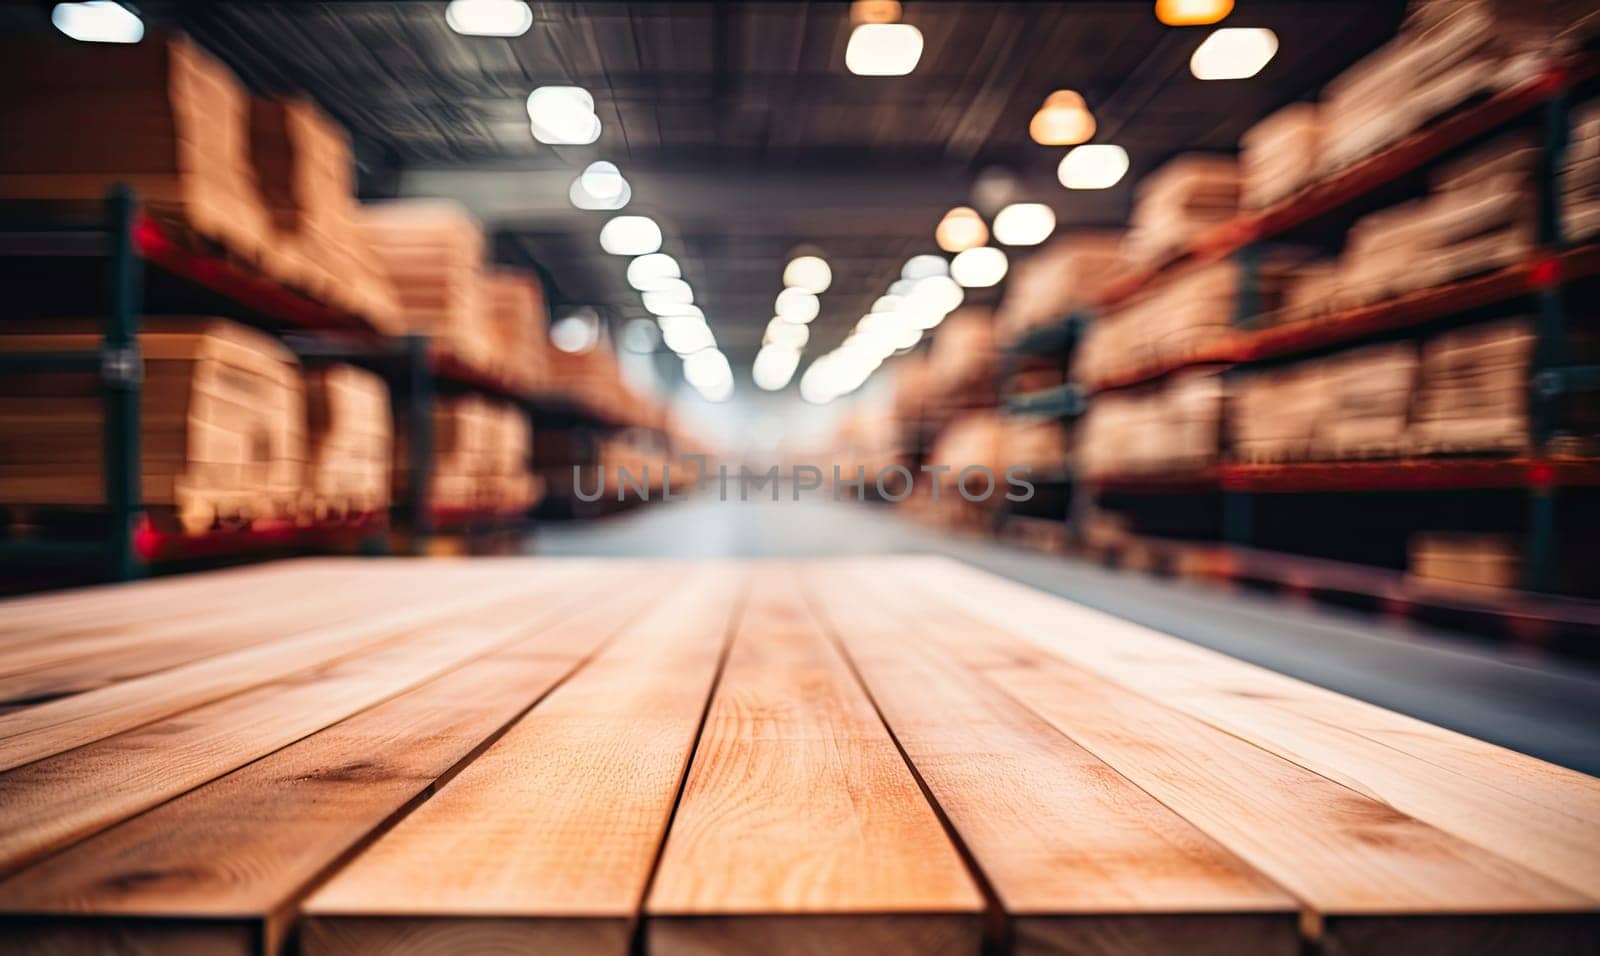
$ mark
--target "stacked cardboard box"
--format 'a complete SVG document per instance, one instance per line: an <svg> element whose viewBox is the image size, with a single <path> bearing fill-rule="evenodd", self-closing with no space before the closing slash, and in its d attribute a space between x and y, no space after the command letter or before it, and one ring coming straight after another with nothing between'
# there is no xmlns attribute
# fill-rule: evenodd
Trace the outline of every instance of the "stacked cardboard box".
<svg viewBox="0 0 1600 956"><path fill-rule="evenodd" d="M1077 380L1093 385L1131 369L1186 357L1218 344L1234 334L1232 323L1239 290L1239 269L1231 262L1219 262L1177 275L1152 287L1149 291L1114 308L1092 325L1073 359Z"/></svg>
<svg viewBox="0 0 1600 956"><path fill-rule="evenodd" d="M1261 209L1293 195L1314 178L1319 144L1319 126L1317 108L1315 103L1294 103L1268 116L1242 135L1240 145L1240 196L1242 206L1247 209Z"/></svg>
<svg viewBox="0 0 1600 956"><path fill-rule="evenodd" d="M919 519L953 530L979 531L985 528L989 519L1005 500L1008 489L1001 454L1001 417L992 410L965 411L955 417L939 434L928 453L926 466L948 469L938 473L938 498L934 499L931 475L918 481L915 492L904 504L908 512ZM988 476L973 470L961 484L963 471L975 466L987 469Z"/></svg>
<svg viewBox="0 0 1600 956"><path fill-rule="evenodd" d="M1454 588L1463 586L1482 588L1510 588L1516 586L1522 566L1519 546L1515 539L1505 535L1450 532L1419 532L1411 537L1409 543L1409 568L1412 578L1424 586Z"/></svg>
<svg viewBox="0 0 1600 956"><path fill-rule="evenodd" d="M262 265L286 284L305 289L315 297L367 319L374 328L389 335L404 331L395 289L357 229L353 153L347 133L306 99L256 99L251 104L250 146L256 177L273 223L275 240Z"/></svg>
<svg viewBox="0 0 1600 956"><path fill-rule="evenodd" d="M325 517L375 513L387 508L390 498L390 473L393 439L392 418L388 389L381 377L350 365L338 364L308 371L305 376L308 453L306 501L301 513L320 520Z"/></svg>
<svg viewBox="0 0 1600 956"><path fill-rule="evenodd" d="M1414 0L1399 36L1346 71L1325 88L1321 112L1323 128L1319 167L1323 173L1339 169L1380 150L1477 97L1509 88L1537 76L1552 51L1555 31L1548 4L1518 0Z"/></svg>
<svg viewBox="0 0 1600 956"><path fill-rule="evenodd" d="M1430 195L1366 216L1351 227L1339 265L1337 301L1345 307L1365 304L1516 264L1530 256L1535 246L1537 205L1533 190L1533 173L1538 151L1526 134L1519 133L1496 140L1437 170L1430 178Z"/></svg>
<svg viewBox="0 0 1600 956"><path fill-rule="evenodd" d="M1140 181L1136 191L1136 201L1124 247L1127 258L1136 265L1150 266L1164 261L1182 250L1204 230L1234 218L1239 210L1241 185L1238 164L1234 158L1197 154L1176 157Z"/></svg>
<svg viewBox="0 0 1600 956"><path fill-rule="evenodd" d="M1068 466L1071 455L1071 428L1055 418L1023 417L1010 416L1001 419L1001 446L1000 463L1003 469L1018 466L1028 467L1034 474L1059 473Z"/></svg>
<svg viewBox="0 0 1600 956"><path fill-rule="evenodd" d="M526 388L539 385L546 370L547 315L542 287L535 277L520 271L500 268L489 271L486 290L488 300L490 332L499 366L507 377Z"/></svg>
<svg viewBox="0 0 1600 956"><path fill-rule="evenodd" d="M1012 341L1028 330L1060 321L1073 311L1093 304L1107 285L1125 270L1121 247L1124 238L1119 232L1073 234L1062 237L1016 265L1008 275L1005 295L996 315L997 329L1003 341Z"/></svg>
<svg viewBox="0 0 1600 956"><path fill-rule="evenodd" d="M440 345L468 363L486 369L494 366L495 356L484 292L484 237L480 225L459 205L445 200L408 200L362 205L358 217L359 231L399 296L401 331L434 336Z"/></svg>
<svg viewBox="0 0 1600 956"><path fill-rule="evenodd" d="M1223 402L1222 378L1206 372L1174 376L1155 387L1127 392L1111 392L1095 397L1079 426L1078 464L1081 472L1090 477L1193 472L1215 464L1218 453Z"/></svg>
<svg viewBox="0 0 1600 956"><path fill-rule="evenodd" d="M1233 385L1228 400L1228 422L1232 455L1236 461L1255 463L1303 460L1310 457L1314 435L1328 405L1327 374L1321 362L1305 362L1283 368L1261 371L1243 378Z"/></svg>
<svg viewBox="0 0 1600 956"><path fill-rule="evenodd" d="M1423 346L1417 400L1408 439L1411 450L1418 454L1486 453L1521 453L1529 448L1528 411L1529 374L1535 339L1530 320L1516 319L1466 327L1439 336Z"/></svg>
<svg viewBox="0 0 1600 956"><path fill-rule="evenodd" d="M1325 378L1320 387L1327 399L1312 437L1311 456L1320 460L1334 460L1395 457L1400 454L1405 441L1411 404L1416 383L1418 360L1415 346L1404 342L1377 345L1346 352L1320 361Z"/></svg>
<svg viewBox="0 0 1600 956"><path fill-rule="evenodd" d="M0 103L0 199L99 200L116 184L129 184L152 211L254 263L270 243L270 230L248 155L249 100L230 71L186 39L153 37L132 45L87 44L28 36L0 43L0 81L6 92Z"/></svg>
<svg viewBox="0 0 1600 956"><path fill-rule="evenodd" d="M145 318L139 344L145 362L140 411L141 503L160 521L169 521L188 532L292 516L299 503L306 463L304 394L295 357L270 337L215 318ZM41 509L103 507L103 401L99 380L94 374L41 373L12 375L0 382L0 503ZM13 354L95 350L101 341L98 322L62 320L49 323L15 322L0 327L0 350Z"/></svg>
<svg viewBox="0 0 1600 956"><path fill-rule="evenodd" d="M536 484L531 476L531 435L525 415L509 405L473 395L437 399L433 413L433 471L430 484L433 507L441 509L513 513L527 509L535 499ZM403 433L396 444L394 480L397 496L404 495L410 486L408 436Z"/></svg>
<svg viewBox="0 0 1600 956"><path fill-rule="evenodd" d="M1593 99L1573 110L1571 139L1567 148L1560 180L1562 225L1565 238L1570 242L1589 241L1600 233L1600 99Z"/></svg>

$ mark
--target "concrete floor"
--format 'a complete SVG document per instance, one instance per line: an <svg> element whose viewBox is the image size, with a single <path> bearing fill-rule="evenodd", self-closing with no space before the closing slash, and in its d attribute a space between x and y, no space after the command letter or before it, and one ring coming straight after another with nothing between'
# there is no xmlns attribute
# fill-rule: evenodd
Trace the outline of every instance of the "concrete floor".
<svg viewBox="0 0 1600 956"><path fill-rule="evenodd" d="M1087 562L1010 548L996 543L939 534L896 518L888 509L822 500L795 502L718 502L697 499L686 503L658 504L615 518L544 527L529 545L532 553L677 558L745 557L756 558L906 553L940 553L1280 672L1591 774L1600 774L1600 671L1569 660L1352 612L1113 571Z"/></svg>

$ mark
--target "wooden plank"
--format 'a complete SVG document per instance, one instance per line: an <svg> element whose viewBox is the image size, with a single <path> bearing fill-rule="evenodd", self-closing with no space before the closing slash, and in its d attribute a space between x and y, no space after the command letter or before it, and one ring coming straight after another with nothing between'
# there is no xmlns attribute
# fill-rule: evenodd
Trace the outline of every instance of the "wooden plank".
<svg viewBox="0 0 1600 956"><path fill-rule="evenodd" d="M662 955L724 951L783 953L854 951L881 953L978 952L984 900L856 679L810 611L789 567L758 571L712 702L647 903L649 950Z"/></svg>
<svg viewBox="0 0 1600 956"><path fill-rule="evenodd" d="M889 608L864 582L873 570L862 564L847 572L836 567L808 570L806 583L922 782L953 827L1008 914L1019 951L1093 953L1158 952L1187 953L1296 952L1297 902L1259 873L1009 697L971 673L928 636L949 624L928 608ZM1191 930L1202 919L1211 931L1199 937Z"/></svg>
<svg viewBox="0 0 1600 956"><path fill-rule="evenodd" d="M1105 679L1067 665L991 625L980 623L930 593L912 591L910 601L927 602L947 624L929 637L1123 775L1303 900L1318 916L1311 929L1330 922L1383 951L1413 950L1450 931L1447 916L1489 914L1520 917L1484 939L1519 949L1561 940L1574 947L1598 926L1570 918L1594 910L1596 902L1541 875L1401 813L1391 807ZM1361 923L1375 918L1389 936L1380 936Z"/></svg>
<svg viewBox="0 0 1600 956"><path fill-rule="evenodd" d="M388 607L412 594L421 578L396 569L380 576L327 585L334 590L306 594L306 582L296 585L300 593L263 594L253 589L238 595L234 609L201 615L190 614L143 626L121 626L114 619L77 638L37 642L6 656L12 666L0 668L0 707L32 706L224 653L316 629L354 623L371 616L373 607Z"/></svg>
<svg viewBox="0 0 1600 956"><path fill-rule="evenodd" d="M533 710L422 806L376 842L305 903L300 945L305 953L450 952L492 949L625 953L745 585L744 574L731 565L698 570Z"/></svg>
<svg viewBox="0 0 1600 956"><path fill-rule="evenodd" d="M551 575L550 585L561 588L560 598L533 583L542 579L524 570L513 575L527 594L521 601L497 602L413 629L367 653L298 672L208 704L0 774L0 874L9 873L44 855L220 776L473 659L581 608L596 595L563 575Z"/></svg>
<svg viewBox="0 0 1600 956"><path fill-rule="evenodd" d="M666 590L677 577L622 567L607 572L607 587L617 596L530 635L70 847L0 883L0 932L17 946L43 950L108 949L118 940L137 936L158 952L190 935L206 933L207 952L251 952L259 932L266 952L276 952L289 936L297 900L374 832L415 805L445 775L461 765L595 651L598 646Z"/></svg>
<svg viewBox="0 0 1600 956"><path fill-rule="evenodd" d="M1150 697L1409 815L1542 874L1595 899L1600 898L1600 779L1581 774L1260 668L1189 643L942 559L915 559L886 572L922 593L943 595L978 618L1000 626L1061 659Z"/></svg>
<svg viewBox="0 0 1600 956"><path fill-rule="evenodd" d="M314 630L262 646L248 648L0 716L0 771L63 752L294 673L319 667L393 639L396 635L503 601L514 600L529 584L524 577L509 575L466 587L458 569L440 567L438 573L419 583L410 600L346 626ZM556 588L560 579L576 579L585 573L584 563L562 563L537 580L538 585Z"/></svg>

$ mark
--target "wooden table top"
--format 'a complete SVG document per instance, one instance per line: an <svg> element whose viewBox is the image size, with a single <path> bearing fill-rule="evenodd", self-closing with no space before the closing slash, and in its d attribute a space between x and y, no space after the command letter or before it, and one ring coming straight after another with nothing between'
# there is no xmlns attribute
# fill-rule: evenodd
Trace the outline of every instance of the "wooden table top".
<svg viewBox="0 0 1600 956"><path fill-rule="evenodd" d="M655 562L593 559L307 560L0 602L0 952L343 952L762 953L1487 953L1592 951L1600 946L1600 780L1368 705L941 558L902 556L802 562Z"/></svg>

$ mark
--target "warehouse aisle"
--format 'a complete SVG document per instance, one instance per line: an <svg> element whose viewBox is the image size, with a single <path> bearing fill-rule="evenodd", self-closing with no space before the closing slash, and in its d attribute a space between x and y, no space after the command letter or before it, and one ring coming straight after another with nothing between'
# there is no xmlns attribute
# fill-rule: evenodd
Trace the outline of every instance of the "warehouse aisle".
<svg viewBox="0 0 1600 956"><path fill-rule="evenodd" d="M575 526L546 526L530 544L531 554L629 557L681 557L804 558L892 553L927 553L953 556L994 572L1228 654L1403 713L1592 774L1600 774L1600 723L1593 716L1593 702L1600 698L1600 673L1571 661L1486 643L1474 638L1320 606L1299 606L1269 597L1112 572L1095 564L930 532L878 509L831 502L716 502L696 500Z"/></svg>

